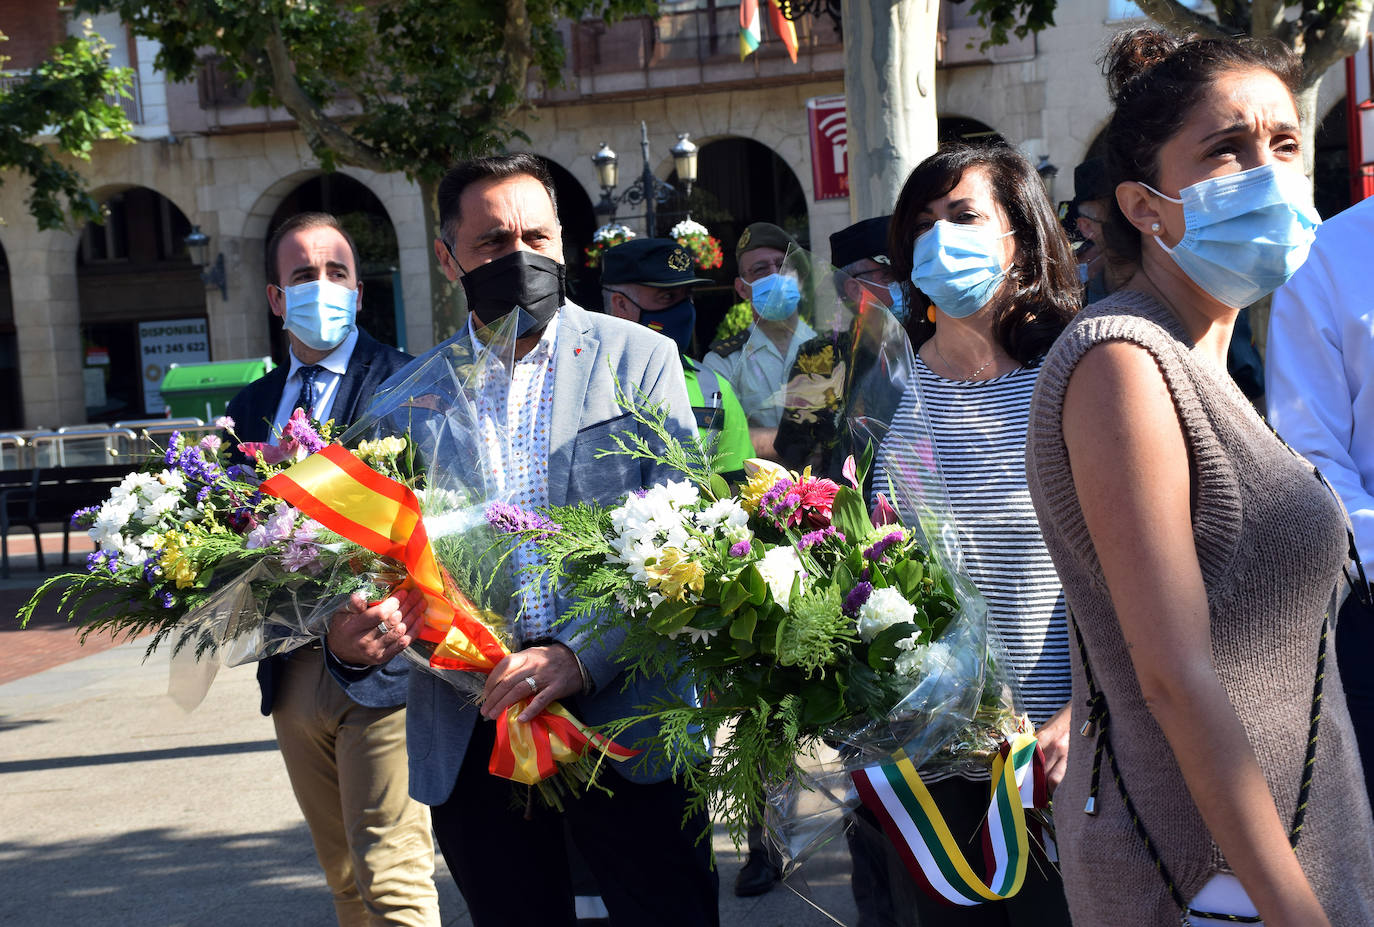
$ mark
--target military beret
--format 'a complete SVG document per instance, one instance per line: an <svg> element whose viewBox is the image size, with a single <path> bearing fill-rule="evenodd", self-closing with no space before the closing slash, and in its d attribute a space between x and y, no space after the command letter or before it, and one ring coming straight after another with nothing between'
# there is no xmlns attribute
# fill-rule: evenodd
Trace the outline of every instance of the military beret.
<svg viewBox="0 0 1374 927"><path fill-rule="evenodd" d="M771 223L763 222L756 222L749 225L740 236L735 249L736 259L749 250L766 247L773 248L786 253L790 247L795 249L800 247L796 240L781 228Z"/></svg>
<svg viewBox="0 0 1374 927"><path fill-rule="evenodd" d="M693 275L694 262L690 253L673 240L660 238L635 238L608 249L603 255L601 280L603 285L626 283L664 288L713 282Z"/></svg>
<svg viewBox="0 0 1374 927"><path fill-rule="evenodd" d="M862 260L868 259L883 263L890 263L888 252L888 228L891 216L884 216L862 220L830 235L831 263L835 268L843 268Z"/></svg>

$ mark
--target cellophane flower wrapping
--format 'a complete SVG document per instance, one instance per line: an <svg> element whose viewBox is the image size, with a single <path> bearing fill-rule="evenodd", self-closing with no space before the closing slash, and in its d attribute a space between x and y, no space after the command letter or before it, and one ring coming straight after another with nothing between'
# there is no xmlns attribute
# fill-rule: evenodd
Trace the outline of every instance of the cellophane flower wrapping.
<svg viewBox="0 0 1374 927"><path fill-rule="evenodd" d="M493 417L480 415L481 395L494 378L508 378L514 359L518 312L513 312L489 326L478 325L478 341L455 337L433 349L388 382L339 441L345 446L362 450L361 458L380 472L411 488L419 501L424 529L444 578L445 592L474 606L483 622L508 649L514 645L516 609L513 603L517 578L506 562L508 553L487 516L489 505L503 501L505 492L489 462L504 449L509 438ZM355 585L354 575L361 571L370 585L369 601L382 598L407 577L405 563L379 557L355 544L345 543L352 559L336 559L331 581L344 585ZM483 690L485 675L435 664L436 643L417 637L402 654L418 669L440 677L474 699ZM378 448L398 450L390 458L378 459ZM318 611L325 612L333 603L321 602Z"/></svg>
<svg viewBox="0 0 1374 927"><path fill-rule="evenodd" d="M749 824L763 818L789 869L841 832L855 800L848 771L889 759L900 750L919 764L987 763L996 741L976 735L980 724L1006 724L1011 699L989 661L985 602L962 571L962 554L933 456L919 459L911 477L871 507L863 481L876 439L881 440L911 369L911 352L900 326L880 304L856 311L837 298L842 275L807 252L791 251L780 274L796 282L797 311L834 364L800 372L762 398L761 416L793 409L830 418L832 443L801 455L802 464L828 464L840 449L855 450L828 480L810 470L751 461L748 482L733 490L710 471L709 448L678 448L664 435L664 457L683 477L629 496L617 507L561 507L542 513L562 529L538 537L548 559L542 578L566 587L584 609L608 616L602 627L626 633L620 656L630 672L675 676L695 684L703 703L642 706L662 730L656 746L674 760L674 771L740 842ZM621 405L652 428L663 415L626 397ZM621 446L604 452L653 456L646 448ZM842 401L849 391L870 388L856 404ZM786 285L768 298L789 299ZM702 750L703 731L716 747Z"/></svg>

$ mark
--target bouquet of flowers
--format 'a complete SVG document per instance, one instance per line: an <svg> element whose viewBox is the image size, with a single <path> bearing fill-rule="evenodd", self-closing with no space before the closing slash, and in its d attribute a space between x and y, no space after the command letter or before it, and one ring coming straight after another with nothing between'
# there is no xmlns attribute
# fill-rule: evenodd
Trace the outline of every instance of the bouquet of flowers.
<svg viewBox="0 0 1374 927"><path fill-rule="evenodd" d="M701 704L656 704L604 731L613 738L645 717L659 720L662 752L673 759L673 771L740 841L749 824L762 818L765 793L806 779L805 758L826 743L840 746L853 764L889 756L899 749L921 762L974 721L996 729L1017 726L996 675L987 673L983 604L969 582L934 556L922 532L901 526L885 500L870 514L859 489L862 469L850 459L847 486L751 460L748 481L734 493L712 471L706 451L677 442L664 426L663 412L626 405L667 448L660 459L644 444L619 444L609 451L669 463L685 477L629 496L617 507L582 505L551 508L516 537L536 540L547 559L535 572L540 580L559 584L577 600L572 614L597 613L603 633L624 632L620 656L631 672L689 680L702 695Z"/></svg>
<svg viewBox="0 0 1374 927"><path fill-rule="evenodd" d="M296 409L277 445L239 445L245 454L256 456L256 467L230 463L231 444L215 434L190 443L174 432L166 449L120 483L103 504L75 512L72 525L87 528L98 549L87 557L86 572L58 575L44 582L18 613L25 624L40 601L60 588L59 612L80 620L82 637L101 630L131 638L150 632L149 653L174 634L174 651L190 643L199 657L261 626L269 615L277 630L269 642L260 638L251 648L265 656L304 644L322 630L311 626L302 603L314 599L323 553L333 539L302 512L260 491L263 479L324 446L331 437L330 425L318 430ZM219 628L200 620L234 584L253 587L254 617ZM223 417L215 422L233 438L233 421ZM351 588L337 590L346 597Z"/></svg>
<svg viewBox="0 0 1374 927"><path fill-rule="evenodd" d="M722 267L723 255L720 241L711 235L705 226L687 217L676 224L669 232L669 236L692 255L697 268L701 270L716 269Z"/></svg>
<svg viewBox="0 0 1374 927"><path fill-rule="evenodd" d="M190 447L175 438L155 472L131 475L99 509L76 514L100 545L85 574L69 574L47 581L20 613L24 621L44 595L63 587L59 610L82 625L82 634L105 629L132 636L151 630L150 652L169 637L177 651L194 642L197 657L232 665L284 652L322 637L334 612L355 592L375 601L398 589L416 589L425 598L425 614L405 657L475 698L483 689L483 677L515 647L510 604L513 586L484 513L495 495L486 483L485 447L505 439L478 420L478 395L491 376L504 376L514 349L516 317L511 313L474 347L465 338L437 350L392 389L380 395L360 421L334 443L329 427L316 431L298 409L276 444L238 444L239 450L255 459L255 467L227 465L228 443L214 436ZM559 803L559 782L578 789L591 778L602 755L623 761L634 755L587 728L556 702L527 722L518 720L524 701L501 717L490 771L523 784L540 786L545 799Z"/></svg>
<svg viewBox="0 0 1374 927"><path fill-rule="evenodd" d="M627 226L617 223L611 223L599 227L595 230L591 244L584 250L586 261L586 267L594 269L599 267L602 256L604 252L617 245L636 237L635 232Z"/></svg>

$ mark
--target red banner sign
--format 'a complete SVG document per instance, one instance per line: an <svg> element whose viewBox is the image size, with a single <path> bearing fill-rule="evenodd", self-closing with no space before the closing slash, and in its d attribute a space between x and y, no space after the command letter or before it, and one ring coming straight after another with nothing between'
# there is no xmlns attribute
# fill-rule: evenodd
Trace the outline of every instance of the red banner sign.
<svg viewBox="0 0 1374 927"><path fill-rule="evenodd" d="M807 101L807 108L815 200L820 200L849 197L847 151L847 123L845 95L833 95L813 98Z"/></svg>

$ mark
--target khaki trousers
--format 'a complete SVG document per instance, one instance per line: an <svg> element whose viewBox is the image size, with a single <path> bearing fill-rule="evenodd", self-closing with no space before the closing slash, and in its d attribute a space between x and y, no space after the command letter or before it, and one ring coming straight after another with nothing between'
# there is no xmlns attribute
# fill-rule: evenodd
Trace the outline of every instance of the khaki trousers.
<svg viewBox="0 0 1374 927"><path fill-rule="evenodd" d="M434 860L429 808L409 798L404 707L377 709L360 706L348 698L326 669L322 650L316 646L292 652L271 712L278 740L295 796L311 832L316 852L332 893L340 927L377 927L381 925L439 927L438 895L433 882Z"/></svg>

